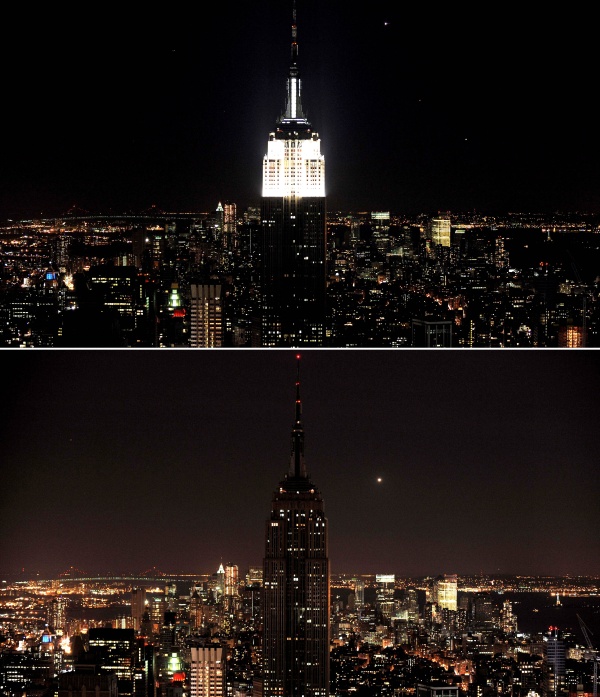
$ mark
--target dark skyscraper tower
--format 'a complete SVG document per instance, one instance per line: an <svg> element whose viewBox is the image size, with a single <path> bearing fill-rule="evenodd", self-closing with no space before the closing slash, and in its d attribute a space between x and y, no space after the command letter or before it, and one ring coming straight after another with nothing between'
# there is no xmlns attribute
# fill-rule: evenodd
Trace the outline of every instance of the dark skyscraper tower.
<svg viewBox="0 0 600 697"><path fill-rule="evenodd" d="M320 151L320 139L304 114L301 102L301 83L298 66L298 51L295 0L293 10L291 61L288 79L285 111L277 121L276 128L269 136L268 151L263 160L263 183L261 213L262 240L261 307L261 345L266 346L323 346L325 333L326 247L326 211L324 158Z"/></svg>
<svg viewBox="0 0 600 697"><path fill-rule="evenodd" d="M266 547L263 570L263 697L324 697L329 694L329 572L327 526L322 497L308 476L304 459L304 435L302 423L298 356L298 375L296 383L295 421L293 426L291 458L289 471L274 493L271 514L266 526Z"/></svg>

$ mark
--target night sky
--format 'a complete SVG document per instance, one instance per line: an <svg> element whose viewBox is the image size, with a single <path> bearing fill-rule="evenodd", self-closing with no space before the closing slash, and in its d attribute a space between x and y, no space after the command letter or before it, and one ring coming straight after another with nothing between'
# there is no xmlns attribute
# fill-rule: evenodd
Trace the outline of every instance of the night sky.
<svg viewBox="0 0 600 697"><path fill-rule="evenodd" d="M328 206L330 210L385 210L407 213L583 210L600 213L600 140L594 96L597 84L596 21L577 3L528 13L521 4L508 2L475 8L454 3L409 5L381 0L359 3L336 0L297 0L300 69L303 82L303 103L325 153ZM26 3L12 9L0 42L4 125L1 143L0 219L60 215L73 206L93 212L139 211L154 205L165 211L211 211L221 199L236 202L241 210L260 201L263 158L269 133L283 109L290 50L291 0L224 1L219 3L185 4L88 3L78 6L47 4L33 11Z"/></svg>
<svg viewBox="0 0 600 697"><path fill-rule="evenodd" d="M593 351L542 350L482 351L357 350L303 350L301 373L306 462L313 481L322 493L329 522L331 572L415 575L447 573L600 574L598 437L600 378L600 354ZM273 492L288 469L294 411L295 351L279 350L194 350L5 351L3 357L0 573L53 576L72 566L87 572L141 572L154 566L165 572L213 573L221 562L238 564L241 573L263 561L265 525Z"/></svg>

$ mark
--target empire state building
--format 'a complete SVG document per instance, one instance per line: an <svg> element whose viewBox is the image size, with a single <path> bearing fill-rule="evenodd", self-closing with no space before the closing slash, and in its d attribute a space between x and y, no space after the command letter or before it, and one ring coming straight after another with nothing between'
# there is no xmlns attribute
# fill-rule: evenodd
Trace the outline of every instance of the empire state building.
<svg viewBox="0 0 600 697"><path fill-rule="evenodd" d="M263 654L262 697L326 697L329 693L329 590L328 529L321 495L308 476L304 458L304 433L302 423L298 356L298 376L296 382L295 419L292 431L291 457L289 470L273 495L270 519L266 523L265 556L263 566Z"/></svg>
<svg viewBox="0 0 600 697"><path fill-rule="evenodd" d="M292 28L291 61L288 78L285 111L278 119L274 131L269 134L268 149L263 159L263 180L261 210L262 243L261 248L261 345L269 347L286 346L322 346L325 338L326 237L325 165L321 152L319 135L313 130L303 110L301 99L301 80L299 75L296 6L294 0Z"/></svg>

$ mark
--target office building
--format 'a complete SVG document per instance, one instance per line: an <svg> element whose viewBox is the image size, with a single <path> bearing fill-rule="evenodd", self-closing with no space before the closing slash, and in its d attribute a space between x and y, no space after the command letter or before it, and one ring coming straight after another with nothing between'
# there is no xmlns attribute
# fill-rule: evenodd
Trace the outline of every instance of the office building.
<svg viewBox="0 0 600 697"><path fill-rule="evenodd" d="M223 207L223 250L226 257L229 258L234 252L237 246L237 217L236 204L231 202L225 202L222 207Z"/></svg>
<svg viewBox="0 0 600 697"><path fill-rule="evenodd" d="M292 432L292 444L289 470L273 495L270 519L266 523L263 600L263 668L262 681L254 686L265 697L324 697L329 694L329 625L330 617L329 594L328 526L322 496L309 477L304 457L304 435L301 413L299 362L296 385L295 419Z"/></svg>
<svg viewBox="0 0 600 697"><path fill-rule="evenodd" d="M452 338L453 328L453 322L449 320L430 320L412 319L412 346L416 348L447 348L452 347L453 343Z"/></svg>
<svg viewBox="0 0 600 697"><path fill-rule="evenodd" d="M141 646L136 640L134 629L96 628L91 628L88 634L89 654L92 659L100 668L102 672L113 673L117 678L119 695L133 696L138 693L144 683L143 673L139 669L142 661L141 652ZM85 663L91 663L90 658L86 657Z"/></svg>
<svg viewBox="0 0 600 697"><path fill-rule="evenodd" d="M66 624L66 615L67 599L61 595L57 595L56 597L52 598L48 606L47 619L48 624L52 631L58 634L62 634Z"/></svg>
<svg viewBox="0 0 600 697"><path fill-rule="evenodd" d="M365 583L363 579L357 579L354 586L355 600L355 607L358 609L362 609L365 603L364 599Z"/></svg>
<svg viewBox="0 0 600 697"><path fill-rule="evenodd" d="M505 600L503 604L501 616L501 625L503 630L507 633L517 633L517 618L513 611L513 606L511 600Z"/></svg>
<svg viewBox="0 0 600 697"><path fill-rule="evenodd" d="M566 646L562 634L557 627L550 627L550 632L543 637L543 685L544 697L556 697L567 693L567 686L565 680L565 672Z"/></svg>
<svg viewBox="0 0 600 697"><path fill-rule="evenodd" d="M386 254L390 249L390 211L373 211L370 215L371 230L373 242L377 250L382 254Z"/></svg>
<svg viewBox="0 0 600 697"><path fill-rule="evenodd" d="M133 333L136 327L136 321L138 316L137 309L142 303L142 291L138 277L137 267L102 265L93 267L89 271L90 284L95 301L102 303L104 307L118 313L121 328L124 332Z"/></svg>
<svg viewBox="0 0 600 697"><path fill-rule="evenodd" d="M230 563L225 566L224 592L226 596L238 596L239 577L238 566Z"/></svg>
<svg viewBox="0 0 600 697"><path fill-rule="evenodd" d="M146 596L146 588L134 587L131 591L131 616L133 620L133 626L134 630L139 631L141 628L144 617L144 613L147 611Z"/></svg>
<svg viewBox="0 0 600 697"><path fill-rule="evenodd" d="M321 346L325 336L326 247L325 163L320 147L320 139L305 116L301 101L301 80L299 75L296 12L294 4L292 30L291 62L287 84L286 110L278 120L274 131L270 133L267 152L263 160L263 182L261 208L262 243L261 250L261 344L268 347L287 346Z"/></svg>
<svg viewBox="0 0 600 697"><path fill-rule="evenodd" d="M390 618L394 611L395 579L395 574L377 574L375 579L376 581L376 605L379 612L385 617Z"/></svg>
<svg viewBox="0 0 600 697"><path fill-rule="evenodd" d="M190 627L195 630L199 630L202 626L203 622L203 600L199 593L197 588L194 588L191 595L189 605L189 609Z"/></svg>
<svg viewBox="0 0 600 697"><path fill-rule="evenodd" d="M217 283L191 283L190 288L190 346L198 348L214 348L223 346L223 328L222 285Z"/></svg>
<svg viewBox="0 0 600 697"><path fill-rule="evenodd" d="M219 643L207 642L201 645L190 647L190 697L225 697L226 656L223 646Z"/></svg>
<svg viewBox="0 0 600 697"><path fill-rule="evenodd" d="M449 214L442 214L435 217L430 220L430 233L432 244L435 246L440 245L446 247L450 247L451 243L451 219Z"/></svg>
<svg viewBox="0 0 600 697"><path fill-rule="evenodd" d="M230 563L228 563L225 567L224 603L226 611L231 615L234 613L239 606L240 602L239 591L239 577L238 566Z"/></svg>
<svg viewBox="0 0 600 697"><path fill-rule="evenodd" d="M458 583L457 579L457 575L443 575L435 579L433 587L433 601L437 606L438 611L445 609L453 611L457 611L457 587Z"/></svg>
<svg viewBox="0 0 600 697"><path fill-rule="evenodd" d="M576 324L569 318L564 325L559 326L558 331L558 348L585 348L585 327Z"/></svg>
<svg viewBox="0 0 600 697"><path fill-rule="evenodd" d="M487 629L492 627L499 617L499 613L491 597L488 593L480 593L473 599L473 617L476 627L482 629Z"/></svg>
<svg viewBox="0 0 600 697"><path fill-rule="evenodd" d="M407 611L407 621L415 623L419 621L419 607L418 596L416 588L407 588L404 592L402 607Z"/></svg>

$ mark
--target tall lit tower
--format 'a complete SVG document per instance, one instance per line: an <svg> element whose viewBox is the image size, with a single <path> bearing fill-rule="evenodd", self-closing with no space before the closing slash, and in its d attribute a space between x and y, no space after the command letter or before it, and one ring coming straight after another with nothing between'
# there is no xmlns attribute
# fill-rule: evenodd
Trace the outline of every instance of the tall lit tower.
<svg viewBox="0 0 600 697"><path fill-rule="evenodd" d="M225 568L225 575L224 594L227 596L234 596L238 595L238 591L239 575L238 566L230 563L228 563Z"/></svg>
<svg viewBox="0 0 600 697"><path fill-rule="evenodd" d="M327 526L322 497L308 476L304 458L304 435L301 417L299 362L298 356L298 376L296 382L295 420L292 431L292 445L289 471L273 495L271 515L266 525L266 548L263 566L263 661L262 697L324 697L329 694L329 572Z"/></svg>
<svg viewBox="0 0 600 697"><path fill-rule="evenodd" d="M263 346L319 346L323 344L325 332L326 248L326 209L324 157L321 153L319 136L312 128L304 113L301 102L301 80L299 75L296 15L296 6L294 0L292 29L291 62L287 84L286 110L278 119L275 130L269 134L268 150L263 160L263 181L261 215L262 240L261 251L261 329Z"/></svg>
<svg viewBox="0 0 600 697"><path fill-rule="evenodd" d="M224 602L227 612L232 613L235 611L239 598L239 573L238 566L231 563L228 563L225 568Z"/></svg>

